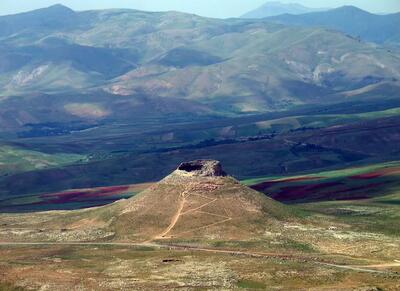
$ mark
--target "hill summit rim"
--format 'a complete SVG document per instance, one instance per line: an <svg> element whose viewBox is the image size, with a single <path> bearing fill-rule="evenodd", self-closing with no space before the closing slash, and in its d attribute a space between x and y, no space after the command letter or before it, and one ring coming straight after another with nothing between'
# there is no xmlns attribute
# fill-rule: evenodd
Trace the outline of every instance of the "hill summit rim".
<svg viewBox="0 0 400 291"><path fill-rule="evenodd" d="M224 177L228 175L224 171L220 162L215 160L195 160L192 161L181 163L177 169L178 173L185 175L203 177Z"/></svg>

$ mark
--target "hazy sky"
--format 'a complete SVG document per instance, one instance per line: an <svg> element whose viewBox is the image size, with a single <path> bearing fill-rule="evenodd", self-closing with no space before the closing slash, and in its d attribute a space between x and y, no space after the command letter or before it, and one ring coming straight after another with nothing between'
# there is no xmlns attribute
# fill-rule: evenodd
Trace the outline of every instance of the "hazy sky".
<svg viewBox="0 0 400 291"><path fill-rule="evenodd" d="M27 11L48 6L59 3L77 10L99 9L110 8L128 8L152 11L157 11L174 10L193 13L204 16L225 18L228 17L236 17L265 3L268 0L0 0L0 15L3 15ZM400 12L400 0L309 0L281 0L280 2L292 3L295 2L311 7L336 7L346 5L354 5L371 12L380 13L389 13Z"/></svg>

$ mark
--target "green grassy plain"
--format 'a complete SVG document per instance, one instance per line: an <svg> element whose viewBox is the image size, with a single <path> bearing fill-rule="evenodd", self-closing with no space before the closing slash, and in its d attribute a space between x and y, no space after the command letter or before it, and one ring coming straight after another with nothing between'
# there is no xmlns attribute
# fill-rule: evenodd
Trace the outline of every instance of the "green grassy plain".
<svg viewBox="0 0 400 291"><path fill-rule="evenodd" d="M72 154L48 154L36 151L17 148L18 147L4 146L0 146L0 175L10 175L23 172L46 169L49 168L55 168L86 161L86 157L84 155Z"/></svg>

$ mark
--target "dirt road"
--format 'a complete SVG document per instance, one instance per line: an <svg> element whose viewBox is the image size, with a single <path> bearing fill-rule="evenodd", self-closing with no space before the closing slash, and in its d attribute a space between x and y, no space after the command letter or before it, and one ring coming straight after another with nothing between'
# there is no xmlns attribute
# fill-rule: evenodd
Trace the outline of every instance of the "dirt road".
<svg viewBox="0 0 400 291"><path fill-rule="evenodd" d="M297 260L313 263L328 267L349 270L353 271L388 275L400 277L399 273L386 270L376 270L373 268L393 267L400 266L400 262L382 264L378 265L357 266L349 265L342 265L321 261L315 258L302 255L287 254L244 251L228 250L179 245L173 245L153 243L140 243L118 242L40 242L0 242L0 246L44 246L48 245L55 246L105 246L128 247L148 247L178 250L205 252L217 254L225 254L241 256L246 256L256 258L275 258Z"/></svg>

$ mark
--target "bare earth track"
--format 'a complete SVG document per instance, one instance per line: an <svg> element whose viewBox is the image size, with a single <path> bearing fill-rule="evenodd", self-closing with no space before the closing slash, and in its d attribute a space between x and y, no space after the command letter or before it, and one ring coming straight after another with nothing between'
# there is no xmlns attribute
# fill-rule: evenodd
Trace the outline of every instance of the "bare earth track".
<svg viewBox="0 0 400 291"><path fill-rule="evenodd" d="M169 226L159 235L153 238L154 239L150 241L152 241L156 239L165 239L166 237L174 227L178 221L181 215L182 215L182 211L185 205L186 200L186 196L187 196L190 190L186 190L180 194L181 198L178 208L178 209L171 222Z"/></svg>
<svg viewBox="0 0 400 291"><path fill-rule="evenodd" d="M234 218L224 215L202 211L201 210L207 206L211 205L219 200L218 198L213 198L195 193L196 188L196 184L189 184L187 190L183 191L180 195L180 200L177 211L173 217L169 226L160 234L154 237L150 240L144 243L149 243L155 240L169 239L173 236L168 236L174 228L182 216L194 213L195 212L222 219L223 220L219 221L199 227L195 228L179 233L177 235L181 234L193 232L197 230L206 228L228 222ZM183 210L188 203L190 196L198 196L209 201L197 207L183 212Z"/></svg>
<svg viewBox="0 0 400 291"><path fill-rule="evenodd" d="M371 273L395 276L400 278L400 274L394 272L383 270L375 270L378 269L388 267L400 267L400 262L396 260L394 263L389 263L377 265L357 266L349 265L341 265L320 260L315 258L291 254L272 253L241 251L207 248L181 245L173 245L153 243L136 243L114 242L107 243L105 242L84 242L86 243L78 242L0 242L0 246L69 246L104 246L127 247L148 247L175 250L193 251L219 254L227 254L239 256L244 256L256 258L275 258L289 260L296 260L311 263L322 265L328 267L336 268L360 272Z"/></svg>

